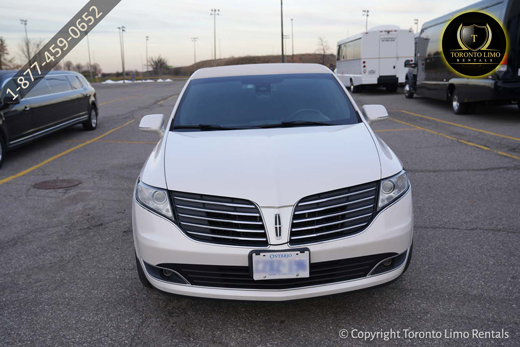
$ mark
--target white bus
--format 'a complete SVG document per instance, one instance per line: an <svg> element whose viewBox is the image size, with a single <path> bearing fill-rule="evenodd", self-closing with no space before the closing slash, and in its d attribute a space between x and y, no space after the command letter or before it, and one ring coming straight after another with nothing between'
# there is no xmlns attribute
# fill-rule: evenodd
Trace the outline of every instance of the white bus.
<svg viewBox="0 0 520 347"><path fill-rule="evenodd" d="M414 34L412 29L402 30L398 26L387 25L374 28L338 42L336 73L342 82L354 93L359 92L364 85L384 86L389 93L397 91L399 83L405 83L405 78L409 68L404 68L404 61L414 59Z"/></svg>

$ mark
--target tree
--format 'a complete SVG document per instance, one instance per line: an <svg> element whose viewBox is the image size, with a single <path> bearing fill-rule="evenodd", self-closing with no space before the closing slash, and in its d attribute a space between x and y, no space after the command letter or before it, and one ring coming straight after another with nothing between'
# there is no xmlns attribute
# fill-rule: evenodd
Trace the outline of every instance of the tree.
<svg viewBox="0 0 520 347"><path fill-rule="evenodd" d="M10 54L9 53L7 46L3 37L0 37L0 70L7 69L11 69L12 67L14 58L9 59L6 57Z"/></svg>
<svg viewBox="0 0 520 347"><path fill-rule="evenodd" d="M156 75L159 75L164 72L168 69L168 64L167 60L159 55L160 56L154 57L152 57L148 60L150 60L149 64L152 69Z"/></svg>
<svg viewBox="0 0 520 347"><path fill-rule="evenodd" d="M79 63L76 63L73 68L75 72L81 73L84 69L84 68L83 64Z"/></svg>
<svg viewBox="0 0 520 347"><path fill-rule="evenodd" d="M316 53L318 53L322 55L322 64L325 65L325 60L329 50L330 50L330 45L329 47L328 42L321 37L319 37L318 40L317 44L318 48L316 49Z"/></svg>
<svg viewBox="0 0 520 347"><path fill-rule="evenodd" d="M64 61L63 65L65 70L70 71L72 71L74 67L74 65L72 61Z"/></svg>
<svg viewBox="0 0 520 347"><path fill-rule="evenodd" d="M19 41L18 48L19 50L21 55L22 63L25 64L26 62L30 62L34 55L41 49L43 45L43 41L40 39L32 39L24 37Z"/></svg>

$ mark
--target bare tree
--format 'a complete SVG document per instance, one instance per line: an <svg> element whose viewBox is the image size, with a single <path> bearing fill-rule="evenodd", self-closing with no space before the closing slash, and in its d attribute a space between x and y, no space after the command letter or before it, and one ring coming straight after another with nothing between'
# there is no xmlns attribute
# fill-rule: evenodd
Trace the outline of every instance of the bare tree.
<svg viewBox="0 0 520 347"><path fill-rule="evenodd" d="M70 71L72 71L74 69L74 65L72 61L64 61L63 65L65 70Z"/></svg>
<svg viewBox="0 0 520 347"><path fill-rule="evenodd" d="M57 64L53 69L53 70L60 71L64 70L62 63L61 62Z"/></svg>
<svg viewBox="0 0 520 347"><path fill-rule="evenodd" d="M164 72L168 69L168 64L167 60L159 55L160 56L154 57L152 57L148 60L150 60L149 64L152 69L156 75L159 75Z"/></svg>
<svg viewBox="0 0 520 347"><path fill-rule="evenodd" d="M19 49L21 55L22 63L25 64L25 62L30 62L34 55L42 48L43 44L43 40L39 39L34 39L23 37L20 41L18 45L18 49Z"/></svg>
<svg viewBox="0 0 520 347"><path fill-rule="evenodd" d="M84 68L83 64L79 63L76 63L73 68L74 70L75 71L81 73L84 69Z"/></svg>
<svg viewBox="0 0 520 347"><path fill-rule="evenodd" d="M329 46L327 41L321 37L319 37L318 40L317 44L318 48L316 49L316 53L320 53L318 54L322 55L322 64L325 65L325 60L329 50L330 50L330 46Z"/></svg>

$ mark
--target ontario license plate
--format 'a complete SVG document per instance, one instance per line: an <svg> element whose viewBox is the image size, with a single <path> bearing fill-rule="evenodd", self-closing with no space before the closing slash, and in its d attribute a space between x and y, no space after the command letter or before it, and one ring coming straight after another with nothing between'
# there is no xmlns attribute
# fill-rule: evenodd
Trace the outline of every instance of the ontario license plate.
<svg viewBox="0 0 520 347"><path fill-rule="evenodd" d="M269 252L253 251L251 255L251 263L253 276L254 280L268 280L294 278L305 278L309 277L310 251L307 249L303 249L299 250L291 251Z"/></svg>

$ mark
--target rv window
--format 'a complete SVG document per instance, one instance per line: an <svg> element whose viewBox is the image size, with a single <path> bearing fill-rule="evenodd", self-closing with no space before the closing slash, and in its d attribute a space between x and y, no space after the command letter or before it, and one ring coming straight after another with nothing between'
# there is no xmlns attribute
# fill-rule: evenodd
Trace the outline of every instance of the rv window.
<svg viewBox="0 0 520 347"><path fill-rule="evenodd" d="M361 59L361 39L357 39L357 40L347 43L347 55L346 60L352 60Z"/></svg>

